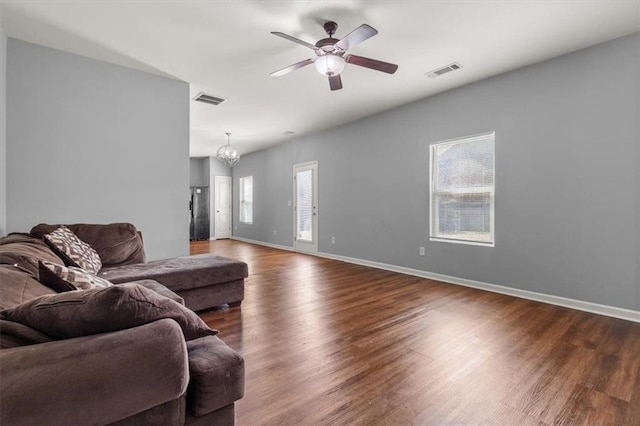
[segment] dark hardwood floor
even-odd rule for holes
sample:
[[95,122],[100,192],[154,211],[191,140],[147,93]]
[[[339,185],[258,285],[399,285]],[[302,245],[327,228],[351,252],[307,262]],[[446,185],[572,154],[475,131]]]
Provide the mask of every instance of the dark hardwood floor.
[[244,355],[246,366],[246,394],[236,405],[237,425],[388,425],[495,424],[504,425],[539,424],[640,425],[640,324],[391,272],[229,240],[191,243],[192,254],[210,252],[248,262],[250,275],[246,281],[245,300],[240,307],[200,313],[209,325],[220,330],[220,338]]

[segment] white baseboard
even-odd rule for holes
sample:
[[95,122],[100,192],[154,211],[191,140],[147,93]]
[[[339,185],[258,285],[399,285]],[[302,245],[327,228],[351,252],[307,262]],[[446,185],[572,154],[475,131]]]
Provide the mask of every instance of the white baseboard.
[[260,245],[272,248],[288,251],[296,251],[291,247],[285,246],[254,240],[236,236],[232,236],[231,239],[240,241],[253,244]]
[[[632,310],[573,299],[509,287],[440,274],[399,266],[333,254],[318,252],[316,256],[374,268],[405,274],[492,292],[574,309],[640,323],[640,311]],[[292,247],[284,246],[233,236],[231,239],[288,251],[294,251]]]

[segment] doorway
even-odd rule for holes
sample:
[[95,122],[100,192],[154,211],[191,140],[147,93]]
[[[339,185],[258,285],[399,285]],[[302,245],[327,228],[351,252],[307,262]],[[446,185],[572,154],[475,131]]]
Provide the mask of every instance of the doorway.
[[231,193],[232,178],[228,176],[214,176],[215,194],[215,200],[214,204],[215,220],[214,226],[215,232],[214,239],[221,239],[230,238],[232,235],[232,206]]
[[303,252],[316,253],[318,249],[318,162],[310,162],[308,163],[294,165],[293,176],[294,196],[293,194],[294,224],[294,250]]

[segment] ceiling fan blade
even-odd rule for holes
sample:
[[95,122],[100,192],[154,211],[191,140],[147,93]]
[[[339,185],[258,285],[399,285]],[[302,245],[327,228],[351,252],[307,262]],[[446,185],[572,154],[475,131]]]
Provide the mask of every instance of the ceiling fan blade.
[[372,27],[366,24],[363,24],[336,43],[336,47],[337,47],[343,50],[346,50],[356,45],[377,34],[378,34],[378,31]]
[[341,77],[338,73],[338,75],[334,75],[329,77],[329,82],[331,90],[333,91],[342,89],[342,84]]
[[271,32],[271,34],[275,35],[294,42],[300,44],[309,48],[315,51],[315,50],[319,49],[314,45],[294,37],[281,32]]
[[352,64],[387,73],[392,74],[398,69],[398,65],[385,62],[369,58],[349,54],[345,56],[346,62]]
[[311,64],[314,63],[314,59],[307,59],[289,66],[280,70],[274,72],[269,75],[276,77],[282,76],[291,72],[298,69]]

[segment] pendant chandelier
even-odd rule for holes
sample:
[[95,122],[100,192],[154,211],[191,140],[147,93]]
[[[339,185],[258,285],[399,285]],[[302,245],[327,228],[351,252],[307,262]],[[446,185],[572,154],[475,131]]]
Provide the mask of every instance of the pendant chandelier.
[[231,167],[235,166],[240,160],[240,155],[237,149],[230,145],[230,135],[232,134],[227,132],[227,144],[220,147],[217,152],[216,156],[218,160],[222,163],[227,165]]

